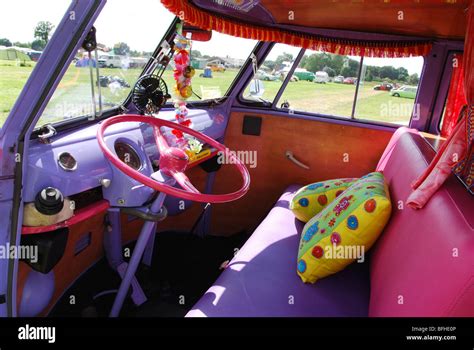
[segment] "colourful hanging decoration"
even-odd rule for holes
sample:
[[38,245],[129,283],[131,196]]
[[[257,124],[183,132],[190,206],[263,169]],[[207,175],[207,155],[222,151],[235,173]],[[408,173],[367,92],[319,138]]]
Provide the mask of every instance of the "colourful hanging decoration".
[[[175,39],[174,70],[174,78],[176,82],[175,89],[175,101],[174,105],[175,109],[175,116],[178,123],[189,128],[191,125],[191,120],[187,118],[188,116],[188,110],[186,104],[186,100],[192,96],[193,92],[191,85],[191,79],[195,73],[194,69],[190,64],[190,40],[189,40],[181,35],[181,30],[179,29]],[[187,146],[187,142],[182,132],[175,129],[171,131],[177,139],[178,145],[184,148]]]

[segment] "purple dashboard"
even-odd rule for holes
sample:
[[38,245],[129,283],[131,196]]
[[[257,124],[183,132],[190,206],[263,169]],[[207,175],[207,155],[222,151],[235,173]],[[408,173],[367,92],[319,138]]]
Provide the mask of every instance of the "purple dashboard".
[[[112,166],[102,152],[96,138],[98,123],[84,128],[59,134],[50,139],[50,143],[44,143],[37,140],[32,141],[28,163],[28,177],[25,184],[24,202],[32,202],[39,191],[44,188],[50,186],[58,189],[66,196],[70,196],[102,186],[104,199],[108,200],[111,206],[133,207],[143,205],[153,194],[153,190],[139,183]],[[126,123],[112,126],[108,129],[105,138],[109,148],[119,152],[127,152],[139,171],[145,175],[150,175],[155,171],[154,166],[157,162],[159,155],[153,134],[153,127],[147,124],[135,123]],[[189,118],[192,122],[192,128],[213,138],[219,140],[223,139],[227,118],[220,107],[213,110],[194,109],[189,111]],[[157,117],[169,120],[174,120],[175,115],[173,110],[162,110]],[[169,129],[161,129],[169,142],[173,143],[174,137]]]

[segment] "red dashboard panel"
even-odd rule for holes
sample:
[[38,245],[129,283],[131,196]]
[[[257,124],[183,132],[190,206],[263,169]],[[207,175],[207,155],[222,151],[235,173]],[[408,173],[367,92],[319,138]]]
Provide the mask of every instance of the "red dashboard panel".
[[86,207],[78,210],[75,213],[70,219],[64,221],[53,225],[32,227],[28,226],[23,226],[22,231],[22,235],[29,234],[35,234],[53,231],[60,228],[69,227],[91,218],[101,213],[106,211],[109,207],[109,202],[105,200],[101,200]]

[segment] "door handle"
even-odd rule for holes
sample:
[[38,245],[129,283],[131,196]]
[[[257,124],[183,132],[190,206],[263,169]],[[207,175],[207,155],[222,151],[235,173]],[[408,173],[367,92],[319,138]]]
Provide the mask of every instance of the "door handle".
[[308,170],[311,168],[309,166],[303,163],[296,159],[291,151],[286,151],[285,155],[286,155],[287,158],[298,166]]

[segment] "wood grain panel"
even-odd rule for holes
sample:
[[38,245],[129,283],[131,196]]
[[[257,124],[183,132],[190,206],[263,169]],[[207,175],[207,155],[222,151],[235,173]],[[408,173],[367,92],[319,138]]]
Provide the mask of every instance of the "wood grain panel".
[[[232,150],[248,150],[257,152],[257,167],[249,169],[251,177],[250,190],[244,198],[231,203],[214,205],[212,220],[212,233],[216,234],[220,233],[231,234],[245,229],[252,232],[263,219],[287,186],[291,184],[306,184],[317,181],[342,177],[358,177],[374,170],[379,159],[392,134],[391,132],[356,126],[350,126],[332,123],[268,115],[259,115],[262,119],[261,136],[242,135],[242,126],[244,113],[232,113],[225,137],[225,145]],[[223,193],[235,190],[240,182],[239,173],[229,165],[225,165],[217,174],[214,193]],[[297,159],[310,166],[310,170],[302,169],[284,157],[287,150],[292,151]]]
[[[106,210],[90,218],[70,227],[69,230],[68,239],[63,257],[52,270],[55,276],[55,288],[51,302],[39,316],[44,316],[49,312],[63,293],[72,283],[77,278],[91,266],[96,261],[100,259],[103,255],[103,245],[104,221]],[[24,287],[28,273],[32,270],[30,266],[23,262],[19,262],[18,283],[17,306],[19,308]],[[88,247],[76,255],[75,254],[76,243],[86,234],[91,233],[91,241]]]

